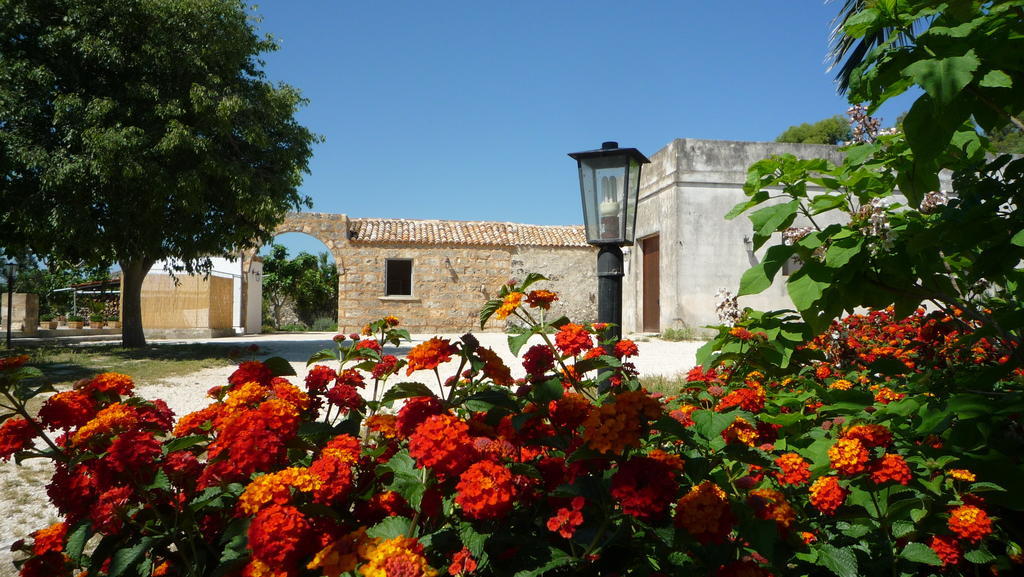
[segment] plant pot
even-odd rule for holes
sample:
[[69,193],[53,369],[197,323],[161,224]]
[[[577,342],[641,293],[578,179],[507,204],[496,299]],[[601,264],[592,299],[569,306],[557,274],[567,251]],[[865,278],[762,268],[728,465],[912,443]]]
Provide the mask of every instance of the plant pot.
[[104,321],[100,320],[95,321],[91,320],[90,321],[90,328],[96,329],[100,329],[104,327]]
[[85,324],[81,321],[67,321],[67,325],[68,329],[82,329],[84,325]]
[[57,321],[40,321],[39,325],[41,329],[50,330],[55,330],[57,327]]
[[120,328],[121,326],[121,322],[119,321],[106,321],[106,324],[107,328]]

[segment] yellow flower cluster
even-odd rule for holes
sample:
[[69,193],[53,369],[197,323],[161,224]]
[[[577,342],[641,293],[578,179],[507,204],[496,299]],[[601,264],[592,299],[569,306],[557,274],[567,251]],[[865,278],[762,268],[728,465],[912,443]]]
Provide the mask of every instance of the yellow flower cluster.
[[758,436],[758,431],[753,425],[741,417],[737,417],[734,422],[727,427],[721,434],[726,443],[739,442],[751,447],[755,446]]
[[493,315],[498,319],[505,319],[520,305],[524,295],[523,293],[513,291],[503,298],[503,302]]
[[853,383],[847,380],[843,379],[839,379],[831,383],[828,387],[831,389],[844,391],[849,390],[853,387]]
[[604,453],[620,454],[628,447],[639,447],[640,437],[647,422],[657,419],[661,412],[661,407],[657,400],[653,399],[644,391],[627,391],[617,395],[614,401],[592,409],[584,422],[584,439],[591,448]]
[[302,492],[314,492],[322,483],[320,479],[310,473],[304,468],[291,467],[259,477],[250,483],[239,498],[238,508],[242,513],[252,516],[264,507],[272,503],[281,505],[286,504],[290,501],[292,488]]
[[341,537],[318,552],[306,567],[312,570],[321,569],[321,573],[327,577],[337,577],[355,569],[360,560],[359,550],[374,541],[367,536],[365,526]]
[[383,541],[376,539],[361,544],[358,551],[360,557],[364,558],[367,562],[359,568],[359,573],[365,577],[387,577],[391,575],[400,575],[404,577],[436,577],[437,571],[430,567],[422,554],[422,545],[414,538],[397,537]]
[[75,432],[71,440],[71,446],[80,447],[88,442],[93,436],[109,434],[134,427],[138,420],[138,414],[129,406],[122,403],[114,403],[100,411],[95,417]]
[[969,482],[974,482],[976,479],[976,475],[972,472],[966,469],[951,469],[947,472],[950,477],[957,480]]

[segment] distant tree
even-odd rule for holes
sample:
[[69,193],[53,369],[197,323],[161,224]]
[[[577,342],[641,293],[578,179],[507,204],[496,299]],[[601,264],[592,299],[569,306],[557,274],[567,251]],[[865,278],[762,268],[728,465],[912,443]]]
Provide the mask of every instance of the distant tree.
[[317,137],[294,120],[296,109],[304,102],[294,88],[265,81],[260,54],[276,49],[274,42],[256,32],[240,0],[0,0],[0,171],[0,246],[27,250],[47,258],[93,265],[119,263],[123,277],[123,345],[144,346],[140,296],[142,280],[158,259],[178,259],[187,272],[210,270],[209,257],[229,254],[267,242],[286,212],[310,204],[297,190]]
[[1003,127],[992,131],[988,135],[991,152],[998,153],[1024,154],[1024,131],[1013,125],[1007,125]]
[[805,123],[790,127],[776,138],[776,142],[819,144],[830,144],[835,145],[850,140],[851,136],[849,121],[841,115],[836,115],[811,124]]
[[338,291],[338,279],[336,266],[329,261],[329,255],[325,252],[314,255],[302,251],[293,259],[289,259],[287,248],[275,243],[263,261],[263,293],[266,309],[275,328],[281,326],[283,313],[289,305],[293,307],[301,322],[310,327],[318,317],[326,317],[336,320]]

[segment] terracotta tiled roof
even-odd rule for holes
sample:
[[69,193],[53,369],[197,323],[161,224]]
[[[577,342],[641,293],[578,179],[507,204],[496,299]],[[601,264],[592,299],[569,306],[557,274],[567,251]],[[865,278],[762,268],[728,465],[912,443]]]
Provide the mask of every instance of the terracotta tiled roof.
[[583,226],[565,226],[533,225],[511,223],[431,220],[352,218],[350,222],[350,240],[355,243],[366,242],[378,242],[412,244],[510,246],[542,246],[583,247],[587,245]]

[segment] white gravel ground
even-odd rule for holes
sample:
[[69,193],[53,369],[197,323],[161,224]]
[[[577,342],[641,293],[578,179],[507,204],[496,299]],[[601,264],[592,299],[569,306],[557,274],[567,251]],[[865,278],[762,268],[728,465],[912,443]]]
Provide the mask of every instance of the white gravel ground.
[[[13,461],[0,463],[0,577],[13,577],[17,575],[11,561],[10,544],[36,530],[47,526],[58,520],[56,512],[48,503],[44,488],[52,471],[48,461],[32,459],[17,467]],[[313,352],[334,346],[331,340],[333,333],[298,333],[293,334],[255,335],[204,340],[152,341],[158,343],[209,342],[219,344],[258,345],[261,349],[256,358],[262,359],[271,356],[282,356],[291,363],[298,375],[291,380],[300,385],[307,372],[306,361]],[[149,399],[162,398],[178,417],[206,406],[210,400],[204,395],[211,386],[224,385],[234,368],[229,366],[205,370],[155,383],[137,383],[136,394]],[[642,376],[675,376],[692,368],[700,342],[669,342],[633,334],[640,351],[635,363]],[[483,345],[494,349],[511,366],[514,377],[524,376],[524,371],[509,350],[506,335],[497,333],[480,333],[475,335]],[[392,382],[419,381],[433,387],[438,386],[431,372],[421,371],[407,378],[404,374]],[[402,356],[413,346],[435,335],[414,335],[412,344],[400,348],[388,347],[386,353]],[[445,379],[458,368],[454,361],[440,367],[440,376]],[[458,339],[460,335],[438,335],[444,338]],[[529,344],[540,341],[540,337],[534,337]]]

